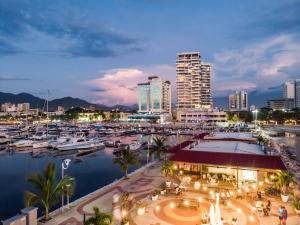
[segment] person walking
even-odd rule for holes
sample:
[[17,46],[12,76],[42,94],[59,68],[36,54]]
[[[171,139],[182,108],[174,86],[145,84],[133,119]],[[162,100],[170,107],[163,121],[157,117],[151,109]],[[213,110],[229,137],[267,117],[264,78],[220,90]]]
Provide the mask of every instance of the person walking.
[[280,204],[278,211],[279,223],[279,225],[284,225],[282,224],[283,212],[283,208]]
[[283,206],[282,209],[282,225],[286,225],[286,223],[288,215],[286,208]]

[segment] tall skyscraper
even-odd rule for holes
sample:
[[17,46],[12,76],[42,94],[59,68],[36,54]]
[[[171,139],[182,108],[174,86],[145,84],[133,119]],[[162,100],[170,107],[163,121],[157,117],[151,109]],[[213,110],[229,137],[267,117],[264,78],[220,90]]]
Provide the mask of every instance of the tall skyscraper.
[[229,111],[247,111],[248,109],[248,96],[247,92],[243,91],[237,91],[233,94],[229,95],[229,103],[228,105]]
[[202,63],[201,60],[201,56],[199,52],[189,52],[185,53],[181,53],[177,54],[176,63],[176,83],[177,105],[177,110],[196,109],[207,109],[212,108],[211,83],[211,65]]
[[144,83],[139,83],[138,86],[138,97],[139,113],[171,113],[171,85],[169,81],[166,81],[156,76],[150,76],[152,77],[148,77],[148,82]]
[[294,99],[295,97],[295,84],[291,82],[285,82],[283,85],[283,98],[286,99]]
[[300,79],[297,79],[295,82],[294,89],[295,87],[295,107],[296,107],[300,108]]

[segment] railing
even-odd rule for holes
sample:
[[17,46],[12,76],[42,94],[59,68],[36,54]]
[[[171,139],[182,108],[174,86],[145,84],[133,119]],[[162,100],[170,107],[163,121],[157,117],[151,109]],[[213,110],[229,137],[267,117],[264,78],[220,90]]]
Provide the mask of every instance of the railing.
[[[64,210],[67,210],[90,198],[105,190],[114,186],[118,183],[121,182],[124,177],[117,179],[111,183],[97,190],[78,199],[70,203],[69,204],[69,208],[66,207],[68,206],[61,207],[49,213],[49,216],[52,217],[64,212]],[[157,161],[153,161],[153,162],[147,164],[143,166],[128,174],[128,177],[130,177],[134,175],[143,171],[149,167],[157,163]],[[40,220],[44,217],[41,217],[37,219]]]

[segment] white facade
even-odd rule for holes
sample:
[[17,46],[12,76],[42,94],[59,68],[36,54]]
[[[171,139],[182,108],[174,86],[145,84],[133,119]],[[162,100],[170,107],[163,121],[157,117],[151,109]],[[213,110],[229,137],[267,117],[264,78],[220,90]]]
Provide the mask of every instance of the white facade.
[[1,110],[4,112],[16,112],[17,110],[17,108],[15,104],[9,103],[5,103],[1,105]]
[[17,106],[17,111],[20,112],[28,112],[30,108],[30,103],[19,103]]
[[283,98],[286,99],[294,99],[295,97],[295,84],[291,82],[285,82],[283,85]]
[[138,84],[138,97],[139,113],[171,113],[171,85],[169,81],[166,81],[156,76],[152,76],[148,78],[148,82]]
[[208,109],[212,108],[211,83],[211,71],[212,73],[211,65],[207,64],[203,64],[201,61],[201,56],[199,52],[188,52],[186,53],[181,53],[177,54],[176,63],[176,83],[177,105],[177,110],[198,109]]
[[228,107],[229,111],[247,111],[248,109],[248,96],[247,92],[243,91],[237,91],[233,94],[229,95],[228,103]]
[[217,110],[190,110],[182,111],[182,110],[177,112],[177,119],[179,122],[186,123],[198,123],[216,125],[224,125],[226,122],[227,124],[227,116],[226,112]]

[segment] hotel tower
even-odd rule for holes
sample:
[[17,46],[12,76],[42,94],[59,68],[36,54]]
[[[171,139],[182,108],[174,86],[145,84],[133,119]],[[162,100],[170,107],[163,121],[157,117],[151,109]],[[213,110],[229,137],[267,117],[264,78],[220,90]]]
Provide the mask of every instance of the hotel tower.
[[177,105],[177,110],[188,110],[195,109],[199,110],[206,109],[212,109],[211,80],[211,65],[202,63],[201,56],[199,52],[187,52],[185,53],[178,53],[176,60],[176,83]]
[[170,82],[162,79],[156,76],[150,76],[152,77],[148,77],[148,82],[138,84],[138,97],[139,113],[171,113],[171,86]]

